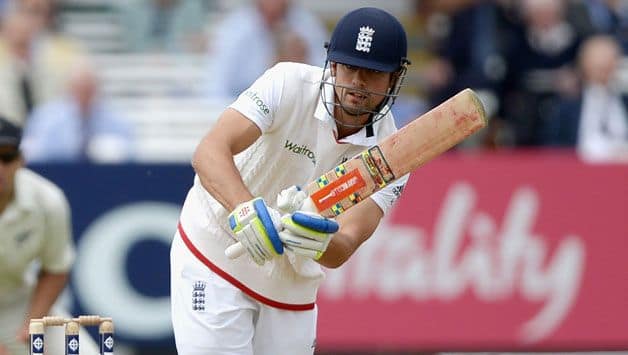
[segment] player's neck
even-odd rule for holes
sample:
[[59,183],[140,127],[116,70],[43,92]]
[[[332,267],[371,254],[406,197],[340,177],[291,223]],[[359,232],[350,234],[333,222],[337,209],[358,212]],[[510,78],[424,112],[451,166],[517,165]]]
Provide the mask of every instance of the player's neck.
[[[337,138],[338,140],[346,137],[356,133],[364,127],[362,125],[368,122],[368,114],[357,116],[351,115],[347,113],[339,107],[335,107],[334,113],[336,118]],[[347,122],[350,126],[341,123]]]
[[337,123],[336,125],[337,127],[337,139],[339,140],[351,135],[359,131],[362,128],[356,127],[348,127],[341,125]]

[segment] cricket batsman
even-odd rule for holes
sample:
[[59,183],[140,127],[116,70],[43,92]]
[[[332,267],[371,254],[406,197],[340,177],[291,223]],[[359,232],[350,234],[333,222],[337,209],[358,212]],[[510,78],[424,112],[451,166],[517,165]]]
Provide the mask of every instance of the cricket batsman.
[[[225,110],[197,147],[192,162],[196,175],[181,212],[180,221],[171,248],[171,293],[172,317],[178,353],[182,355],[287,355],[314,354],[317,314],[316,293],[324,275],[321,267],[334,268],[341,266],[372,234],[403,188],[408,177],[399,179],[333,219],[326,219],[314,213],[300,210],[305,194],[298,188],[396,131],[390,110],[403,82],[408,64],[406,34],[398,19],[378,8],[361,8],[348,13],[338,22],[327,47],[327,58],[323,68],[295,63],[279,63],[262,75]],[[231,260],[224,251],[238,241],[247,249],[245,255]]]

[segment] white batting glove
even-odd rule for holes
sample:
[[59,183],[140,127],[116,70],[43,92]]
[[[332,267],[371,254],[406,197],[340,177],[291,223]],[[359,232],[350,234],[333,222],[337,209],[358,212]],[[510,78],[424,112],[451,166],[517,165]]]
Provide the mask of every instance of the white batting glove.
[[302,205],[304,200],[308,197],[305,191],[301,190],[298,186],[292,186],[286,189],[285,189],[278,194],[277,199],[277,206],[280,211],[285,214],[292,213],[300,209]]
[[283,254],[284,249],[278,233],[281,228],[281,216],[277,211],[267,206],[262,198],[257,198],[239,205],[229,214],[229,225],[236,238],[244,247],[253,260],[260,266],[277,256]]
[[333,235],[339,229],[339,225],[335,220],[326,218],[318,214],[301,211],[294,212],[296,213],[282,216],[281,220],[284,230],[279,232],[279,236],[285,247],[297,254],[317,260],[321,257],[326,250]]

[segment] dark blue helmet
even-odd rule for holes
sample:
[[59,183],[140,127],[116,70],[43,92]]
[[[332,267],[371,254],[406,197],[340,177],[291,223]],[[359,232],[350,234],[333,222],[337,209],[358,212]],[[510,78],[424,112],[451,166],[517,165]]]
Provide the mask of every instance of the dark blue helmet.
[[11,121],[4,117],[0,116],[0,146],[10,146],[15,148],[19,148],[22,136],[22,129]]
[[335,27],[328,47],[327,56],[328,61],[340,63],[385,72],[395,72],[401,70],[407,60],[407,40],[405,30],[397,19],[386,11],[370,7],[355,9],[342,17]]

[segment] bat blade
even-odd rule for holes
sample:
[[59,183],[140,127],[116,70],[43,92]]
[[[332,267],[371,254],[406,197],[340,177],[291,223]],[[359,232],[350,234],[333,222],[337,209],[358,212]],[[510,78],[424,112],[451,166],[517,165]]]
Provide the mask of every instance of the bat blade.
[[[307,185],[304,189],[310,197],[304,201],[303,209],[316,212],[326,217],[335,217],[386,186],[397,179],[415,170],[446,151],[487,125],[487,120],[484,108],[476,93],[470,89],[465,89],[426,113],[412,121],[395,133],[387,137],[376,145],[365,150],[346,162],[341,164]],[[228,257],[234,258],[242,254],[244,249],[239,242],[227,248],[225,252]]]
[[470,89],[465,89],[433,109],[409,123],[400,130],[386,138],[377,145],[364,151],[348,161],[336,167],[305,187],[317,212],[327,217],[336,216],[397,179],[415,170],[451,148],[486,125],[487,121],[484,107],[475,93]]

